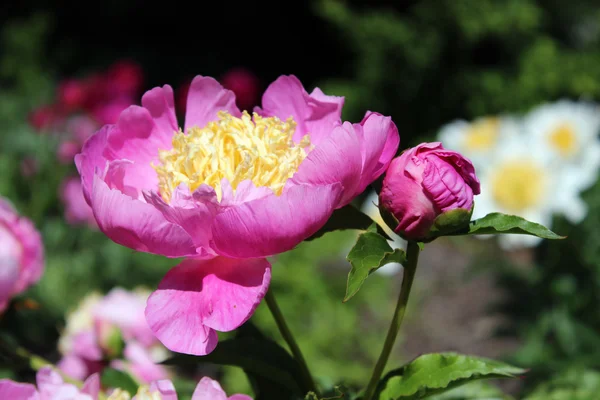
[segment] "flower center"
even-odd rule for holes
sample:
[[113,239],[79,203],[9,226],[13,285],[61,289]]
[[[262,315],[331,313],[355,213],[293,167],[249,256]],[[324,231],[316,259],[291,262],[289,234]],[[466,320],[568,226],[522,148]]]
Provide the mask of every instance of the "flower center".
[[489,149],[493,146],[497,139],[500,122],[498,118],[492,117],[484,118],[472,123],[465,136],[465,145],[468,150],[477,151],[485,150]]
[[576,133],[571,125],[566,123],[560,125],[551,133],[549,138],[552,146],[559,152],[559,154],[565,157],[569,156],[576,152],[578,146]]
[[291,117],[284,121],[274,117],[262,117],[255,113],[251,116],[246,112],[238,119],[227,112],[221,111],[218,115],[218,120],[210,122],[203,128],[191,127],[186,133],[180,132],[174,135],[172,142],[172,150],[159,150],[160,165],[152,165],[158,175],[160,193],[165,201],[169,202],[173,192],[178,185],[185,183],[192,192],[204,183],[215,189],[218,199],[222,198],[221,180],[226,177],[234,191],[243,180],[251,180],[256,187],[268,186],[276,195],[280,195],[287,180],[292,177],[307,154],[306,149],[311,148],[308,134],[297,145],[291,140],[297,125]]
[[528,161],[512,161],[500,166],[495,172],[491,180],[492,194],[496,202],[507,210],[517,213],[538,204],[543,197],[544,191],[544,171],[539,166],[532,162]]
[[[152,393],[150,392],[149,387],[145,386],[140,386],[135,396],[136,400],[162,400],[162,396],[161,396],[160,392],[156,391]],[[131,396],[129,392],[121,389],[115,389],[108,398],[107,400],[130,400]]]

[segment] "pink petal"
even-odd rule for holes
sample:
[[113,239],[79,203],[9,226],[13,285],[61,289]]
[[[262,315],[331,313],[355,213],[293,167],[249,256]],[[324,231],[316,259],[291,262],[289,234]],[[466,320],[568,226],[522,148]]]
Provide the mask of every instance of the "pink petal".
[[163,88],[156,88],[146,93],[143,98],[144,103],[151,109],[132,105],[122,112],[116,125],[116,129],[109,132],[107,142],[108,146],[107,150],[113,159],[126,159],[149,166],[150,162],[157,162],[159,149],[170,149],[172,145],[172,137],[178,130],[174,114],[172,89],[167,85]]
[[176,390],[172,382],[166,378],[162,380],[158,380],[151,383],[150,388],[150,393],[158,392],[161,396],[161,400],[178,400]]
[[463,178],[452,165],[435,156],[428,157],[428,162],[424,171],[422,183],[424,190],[436,206],[443,212],[456,208],[470,209],[473,203],[473,191],[469,185],[464,182]]
[[0,264],[7,269],[1,273],[0,282],[1,289],[0,294],[0,307],[6,304],[10,296],[21,292],[40,279],[44,268],[44,250],[41,236],[30,220],[18,214],[9,202],[0,197]]
[[176,188],[169,204],[164,201],[161,196],[154,192],[144,194],[147,202],[153,205],[162,213],[166,220],[183,228],[190,236],[194,242],[198,254],[204,256],[215,255],[210,248],[209,242],[212,236],[212,232],[210,228],[215,215],[220,207],[214,189],[206,185],[202,185],[191,194],[185,184],[181,184]]
[[116,128],[112,125],[106,125],[87,140],[84,145],[81,153],[75,156],[75,163],[82,180],[84,197],[89,205],[91,202],[91,196],[94,179],[96,172],[104,176],[108,160],[104,154],[104,151],[107,145],[107,138],[109,133]]
[[196,387],[194,392],[192,396],[192,400],[227,400],[227,396],[226,394],[218,382],[208,377],[203,377],[200,381]]
[[339,201],[342,188],[340,183],[322,186],[302,185],[291,186],[285,190],[281,196],[271,195],[230,208],[216,217],[213,227],[213,247],[218,254],[236,258],[264,257],[280,253],[291,249],[320,229],[329,218]]
[[161,140],[171,148],[172,135],[179,130],[175,113],[173,89],[168,84],[161,88],[157,87],[145,93],[141,99],[142,106],[148,110],[153,119],[157,129],[156,133],[161,136]]
[[129,362],[129,368],[136,377],[145,383],[149,383],[153,381],[166,378],[168,375],[166,368],[163,366],[155,363],[150,356],[150,349],[146,348],[139,343],[131,340],[126,346],[124,350],[125,359]]
[[39,400],[39,396],[34,385],[15,382],[11,380],[7,379],[0,379],[0,399],[28,400]]
[[161,212],[151,205],[131,198],[115,189],[111,189],[96,175],[94,182],[92,197],[92,207],[100,229],[104,233],[117,243],[137,250],[172,257],[178,257],[194,255],[196,251],[192,239],[183,228],[165,219]]
[[78,356],[70,354],[65,356],[61,359],[57,365],[61,372],[66,375],[74,379],[81,380],[90,375],[88,364],[86,361]]
[[297,125],[293,139],[297,142],[306,134],[310,134],[311,142],[317,145],[330,134],[333,127],[341,123],[341,111],[344,101],[344,97],[326,96],[318,87],[309,95],[296,76],[281,76],[268,87],[262,96],[262,110],[257,107],[256,111],[261,115],[274,116],[284,120],[292,116]]
[[266,292],[270,281],[270,264],[264,259],[228,259],[221,256],[208,260],[188,259],[169,271],[158,287],[148,300],[146,314],[147,321],[159,340],[169,349],[178,352],[197,355],[209,354],[217,345],[217,336],[215,330],[230,331],[240,326],[251,316]]
[[97,399],[100,389],[100,377],[97,372],[86,379],[80,393],[87,394],[93,398],[91,399]]
[[188,94],[186,110],[185,127],[186,132],[190,128],[194,126],[201,128],[205,127],[208,122],[217,120],[217,113],[220,111],[226,111],[235,116],[240,116],[241,114],[235,103],[235,96],[233,92],[223,88],[214,78],[200,76],[196,76],[191,83]]
[[111,290],[93,309],[94,320],[98,323],[114,326],[119,328],[126,342],[130,340],[136,340],[148,346],[157,342],[147,324],[144,316],[144,312],[147,298],[139,293],[129,291],[116,287]]
[[301,184],[322,185],[341,183],[343,187],[343,194],[335,208],[348,204],[360,191],[361,175],[362,166],[361,141],[355,130],[362,130],[361,126],[354,126],[347,122],[335,128],[332,133],[313,150],[308,154],[291,181]]
[[250,396],[242,394],[234,394],[227,399],[230,400],[254,400]]
[[386,170],[397,151],[400,143],[400,138],[397,128],[390,117],[386,117],[374,112],[368,112],[360,123],[361,129],[355,126],[357,133],[360,132],[363,160],[363,166],[361,174],[361,181],[357,193],[358,194],[365,190],[367,186],[380,176]]

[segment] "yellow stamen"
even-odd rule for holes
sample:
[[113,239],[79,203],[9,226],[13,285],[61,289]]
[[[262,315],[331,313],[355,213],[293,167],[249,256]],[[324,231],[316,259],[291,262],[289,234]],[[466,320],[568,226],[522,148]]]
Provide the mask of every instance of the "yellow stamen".
[[255,113],[252,118],[246,111],[239,119],[226,112],[220,111],[217,121],[210,122],[203,128],[193,127],[185,133],[179,132],[173,137],[171,150],[159,150],[160,165],[152,165],[158,175],[160,193],[165,201],[169,202],[173,192],[179,184],[185,183],[192,192],[204,183],[215,189],[218,199],[222,198],[221,180],[226,177],[234,191],[243,180],[251,180],[256,187],[267,186],[276,194],[280,195],[287,180],[292,177],[307,154],[306,149],[311,146],[308,134],[297,145],[291,140],[297,125],[291,117],[284,121],[274,117],[261,117]]
[[576,152],[578,147],[577,138],[576,134],[573,128],[570,124],[565,123],[560,125],[551,133],[549,138],[552,145],[562,156],[569,156]]
[[519,161],[507,162],[496,170],[491,180],[491,186],[492,194],[496,202],[510,212],[518,213],[530,207],[538,205],[542,199],[544,194],[544,172],[542,168],[530,161]]
[[498,135],[500,123],[499,118],[493,117],[486,117],[478,120],[472,123],[465,136],[464,143],[467,150],[476,151],[488,150],[495,144]]
[[[148,386],[140,386],[136,394],[136,400],[162,400],[162,396],[161,396],[160,392],[156,391],[151,393]],[[128,392],[121,389],[115,389],[108,398],[107,400],[130,400],[131,396]]]

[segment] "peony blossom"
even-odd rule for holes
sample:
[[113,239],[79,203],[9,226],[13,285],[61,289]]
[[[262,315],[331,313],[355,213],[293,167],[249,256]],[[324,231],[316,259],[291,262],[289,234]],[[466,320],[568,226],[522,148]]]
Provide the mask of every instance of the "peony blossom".
[[471,212],[473,204],[473,194],[480,194],[480,185],[471,162],[456,152],[444,149],[439,142],[421,144],[406,151],[392,161],[385,177],[380,195],[380,200],[383,207],[394,215],[398,222],[395,231],[408,239],[417,240],[424,238],[430,230],[436,217],[445,212],[460,208]]
[[41,237],[30,220],[18,215],[14,209],[8,201],[0,197],[0,312],[4,311],[11,297],[22,292],[40,279],[43,272],[44,262],[44,253]]
[[[119,389],[114,390],[108,398],[108,400],[140,400],[177,400],[178,398],[174,385],[170,380],[161,380],[152,382],[150,386],[143,386],[139,388],[137,394],[133,397],[126,391]],[[218,382],[208,377],[203,377],[197,385],[190,400],[252,400],[251,396],[240,394],[235,394],[228,397]]]
[[[152,333],[144,317],[145,302],[150,292],[139,290],[130,292],[120,288],[116,288],[103,297],[98,294],[92,294],[85,298],[78,307],[67,318],[67,324],[59,342],[59,349],[63,356],[59,364],[60,369],[69,376],[78,379],[83,379],[109,365],[114,368],[127,371],[143,382],[167,378],[168,374],[164,366],[157,364],[168,356],[167,352]],[[123,345],[122,353],[123,357],[119,354]]]
[[37,389],[33,384],[18,383],[8,379],[0,379],[0,399],[23,400],[97,400],[100,389],[100,380],[97,374],[90,376],[84,383],[81,389],[70,383],[65,383],[59,373],[48,366],[40,369],[36,376]]
[[93,210],[100,229],[115,242],[136,250],[172,257],[189,257],[168,273],[148,301],[146,317],[154,333],[171,350],[198,355],[210,353],[217,344],[217,331],[229,331],[238,327],[250,317],[266,292],[270,281],[270,264],[265,258],[291,249],[322,227],[334,210],[347,204],[385,171],[399,145],[398,131],[390,118],[369,111],[360,123],[341,122],[342,97],[326,96],[319,88],[308,94],[295,76],[282,76],[269,86],[263,95],[262,106],[251,115],[238,109],[234,94],[209,77],[197,76],[190,85],[184,128],[179,129],[175,116],[173,90],[167,85],[150,90],[142,98],[142,107],[132,106],[124,111],[116,124],[105,126],[87,141],[75,162],[82,178],[84,195]]

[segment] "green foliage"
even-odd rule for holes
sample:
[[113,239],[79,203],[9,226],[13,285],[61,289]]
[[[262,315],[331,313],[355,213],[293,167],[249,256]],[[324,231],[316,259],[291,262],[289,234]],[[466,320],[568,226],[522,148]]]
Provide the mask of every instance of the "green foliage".
[[512,400],[512,397],[505,394],[498,388],[487,382],[481,381],[473,381],[471,382],[438,395],[434,395],[428,398],[434,400]]
[[345,114],[350,119],[360,118],[367,108],[391,116],[399,125],[404,145],[414,143],[433,133],[442,125],[457,118],[472,119],[480,115],[524,111],[543,101],[549,101],[562,97],[578,97],[599,98],[600,91],[600,32],[597,28],[600,14],[593,1],[577,1],[567,11],[561,1],[523,0],[427,0],[401,3],[394,7],[364,5],[359,8],[337,0],[321,0],[315,10],[335,27],[353,54],[353,61],[340,77],[325,81],[320,86],[326,91],[347,95]]
[[600,391],[600,375],[597,371],[573,369],[556,377],[552,380],[539,386],[528,396],[523,400],[592,400],[597,398]]
[[482,379],[501,378],[512,378],[525,372],[525,370],[500,362],[483,358],[461,355],[454,353],[441,353],[439,354],[429,354],[421,356],[404,366],[387,374],[381,381],[379,399],[384,400],[413,399],[420,399],[444,392],[470,382]]
[[350,251],[347,258],[352,267],[348,275],[346,293],[343,301],[346,302],[358,292],[369,275],[384,265],[391,263],[402,263],[406,261],[406,256],[404,251],[400,249],[392,249],[386,238],[376,232],[368,231],[361,234],[358,238],[356,243]]
[[130,375],[122,371],[111,368],[105,368],[101,374],[101,383],[104,387],[113,388],[119,388],[131,394],[137,393],[139,385]]
[[213,363],[219,365],[227,365],[240,367],[252,378],[256,395],[260,398],[268,398],[262,391],[267,390],[272,390],[274,386],[280,399],[289,398],[302,393],[303,383],[298,379],[301,375],[298,363],[292,358],[290,354],[276,343],[261,334],[249,323],[239,330],[239,334],[234,338],[220,342],[216,349],[208,355],[201,357],[182,355],[176,355],[163,363],[169,365],[189,365],[193,366],[199,363]]
[[565,237],[558,235],[542,225],[527,220],[518,216],[499,213],[491,213],[481,218],[473,221],[463,229],[453,230],[447,231],[433,230],[430,239],[440,236],[450,235],[493,234],[526,234],[548,239],[564,239]]

